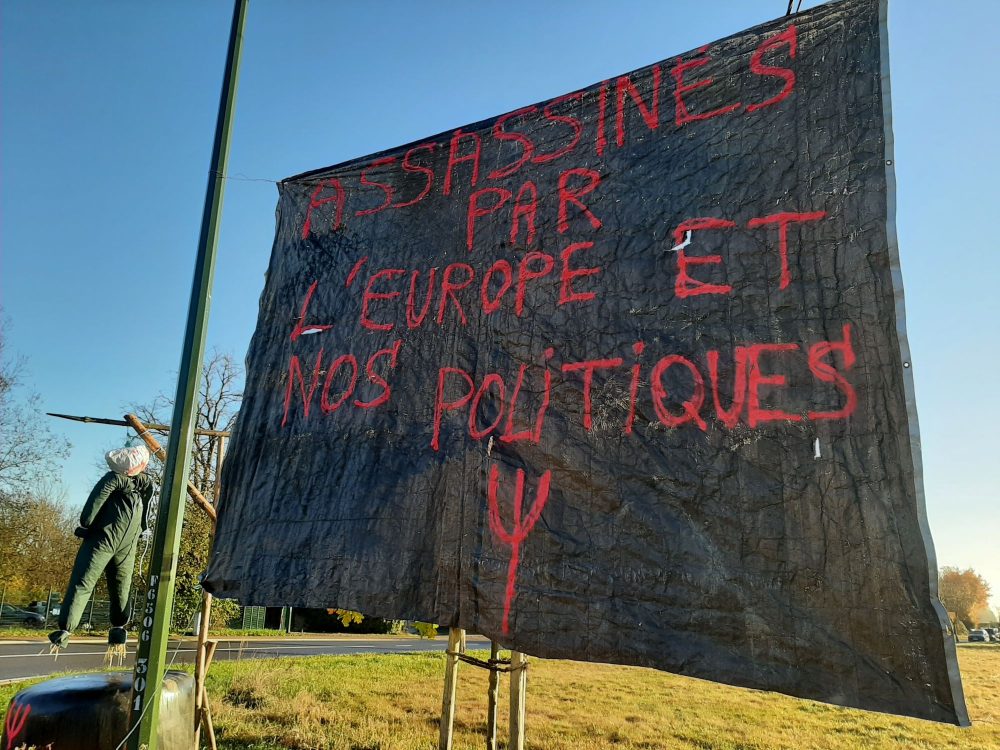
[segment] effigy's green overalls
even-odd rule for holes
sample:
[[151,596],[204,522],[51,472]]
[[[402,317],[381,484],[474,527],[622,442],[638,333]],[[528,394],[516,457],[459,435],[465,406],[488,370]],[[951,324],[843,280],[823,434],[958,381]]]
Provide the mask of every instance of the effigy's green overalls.
[[153,490],[152,481],[144,472],[133,477],[109,471],[93,488],[81,513],[80,522],[86,534],[77,555],[67,590],[61,606],[59,625],[62,630],[73,632],[79,623],[85,608],[101,575],[105,571],[110,600],[110,624],[115,627],[125,627],[129,617],[128,603],[139,535],[148,528],[148,509]]

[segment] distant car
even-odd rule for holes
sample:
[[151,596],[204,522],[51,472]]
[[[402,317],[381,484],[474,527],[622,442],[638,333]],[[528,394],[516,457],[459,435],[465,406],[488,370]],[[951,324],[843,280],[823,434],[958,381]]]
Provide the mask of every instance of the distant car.
[[[28,603],[25,609],[40,614],[44,616],[47,602],[39,600],[35,600]],[[57,599],[51,606],[49,613],[52,616],[58,616],[60,612],[60,604]]]
[[44,626],[45,622],[45,617],[38,613],[16,607],[5,603],[0,610],[0,625],[7,626],[14,626],[19,625],[39,628]]
[[984,628],[992,641],[996,642],[1000,642],[1000,628],[993,627],[989,628]]
[[989,642],[990,637],[986,631],[982,629],[974,629],[969,631],[968,642]]

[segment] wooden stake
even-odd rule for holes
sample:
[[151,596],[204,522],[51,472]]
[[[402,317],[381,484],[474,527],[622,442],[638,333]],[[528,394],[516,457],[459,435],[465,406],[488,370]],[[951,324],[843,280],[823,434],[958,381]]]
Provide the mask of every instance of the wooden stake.
[[212,595],[207,592],[203,592],[201,624],[198,635],[198,644],[196,653],[195,672],[195,748],[199,748],[200,735],[204,711],[204,701],[203,697],[207,695],[205,684],[207,673],[207,643],[211,611]]
[[527,655],[517,651],[511,651],[510,716],[510,735],[508,750],[524,750],[526,711],[525,701],[527,684]]
[[[198,714],[200,723],[196,730],[196,737],[195,750],[198,748],[197,740],[202,724],[204,726],[211,750],[218,750],[207,692],[207,687],[203,679],[200,695],[201,710]],[[218,642],[213,640],[205,642],[204,657],[204,672],[206,676],[213,659]]]
[[462,648],[465,638],[465,630],[453,626],[449,631],[448,651],[446,659],[446,667],[440,726],[439,750],[451,750],[453,741],[453,730],[456,702],[457,676],[459,662],[458,653],[465,653]]
[[488,704],[486,743],[487,750],[498,750],[498,703],[500,675],[496,661],[499,655],[499,647],[497,643],[491,641],[491,652],[490,656],[491,668],[489,673]]
[[218,750],[211,712],[206,709],[203,713],[203,718],[209,743],[210,750]]

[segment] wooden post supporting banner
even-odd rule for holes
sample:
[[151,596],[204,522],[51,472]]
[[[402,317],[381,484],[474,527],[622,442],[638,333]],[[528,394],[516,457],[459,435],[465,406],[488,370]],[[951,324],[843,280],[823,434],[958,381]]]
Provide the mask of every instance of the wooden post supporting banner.
[[[203,725],[206,732],[210,748],[216,749],[216,739],[210,710],[208,704],[206,681],[208,669],[216,645],[216,641],[208,641],[213,596],[204,590],[201,623],[198,635],[198,646],[195,670],[196,694],[195,717],[195,750],[200,746],[200,736]],[[225,436],[219,435],[217,439],[217,445],[213,499],[217,507],[221,485],[220,478],[225,449]],[[213,535],[215,520],[213,517]]]
[[[200,695],[201,706],[200,717],[205,729],[209,744],[210,750],[217,750],[217,745],[213,722],[208,697],[207,688],[203,679]],[[217,641],[211,640],[205,642],[204,663],[204,670],[206,674],[212,662],[218,643]],[[196,742],[195,746],[196,750],[198,746]]]
[[510,737],[507,750],[524,750],[526,711],[527,667],[527,655],[517,651],[511,651],[510,682]]
[[[205,683],[208,665],[207,652],[207,645],[212,599],[212,594],[203,591],[203,598],[201,624],[198,634],[198,644],[196,653],[195,672],[195,748],[199,747],[201,729],[206,708],[203,697],[208,694],[205,690]],[[212,732],[209,732],[209,741],[214,746],[214,737]]]
[[440,733],[439,750],[451,750],[453,742],[453,730],[456,707],[457,677],[458,663],[463,662],[489,670],[488,707],[486,737],[486,750],[498,750],[498,703],[500,672],[509,672],[511,676],[510,707],[510,740],[507,750],[523,750],[525,734],[525,707],[527,655],[514,651],[510,660],[500,658],[500,646],[492,641],[489,661],[468,655],[466,651],[466,632],[459,628],[452,628],[449,633]]
[[459,654],[465,653],[462,647],[465,640],[465,630],[453,627],[449,631],[449,635],[442,706],[440,729],[439,750],[451,750],[453,741],[453,732],[456,702],[457,678],[459,659]]
[[500,674],[498,667],[499,647],[497,643],[491,641],[490,665],[488,689],[488,705],[486,739],[486,750],[498,750],[498,705]]

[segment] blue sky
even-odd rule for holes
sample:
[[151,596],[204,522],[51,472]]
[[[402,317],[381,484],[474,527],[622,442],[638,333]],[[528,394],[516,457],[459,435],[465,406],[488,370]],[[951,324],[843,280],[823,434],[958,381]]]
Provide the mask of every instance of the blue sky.
[[[84,3],[8,0],[0,6],[0,302],[9,321],[7,348],[27,357],[29,381],[48,411],[112,417],[175,387],[231,12],[230,2]],[[251,0],[229,173],[227,189],[208,344],[242,359],[252,333],[274,230],[275,180],[410,141],[570,91],[683,51],[785,13],[784,0],[719,0],[715,2],[508,2],[501,4],[380,2],[328,3]],[[922,437],[929,519],[941,564],[975,568],[991,581],[1000,604],[1000,463],[994,429],[1000,414],[992,383],[1000,366],[997,344],[999,257],[994,230],[998,169],[995,29],[1000,25],[1000,6],[990,0],[970,0],[957,13],[941,1],[895,0],[889,9],[899,234]],[[102,451],[123,441],[123,430],[52,421],[50,426],[73,442],[72,455],[59,467],[70,503],[79,504],[95,478]]]

